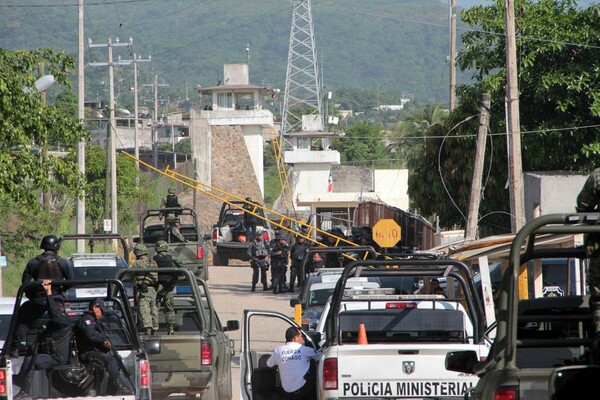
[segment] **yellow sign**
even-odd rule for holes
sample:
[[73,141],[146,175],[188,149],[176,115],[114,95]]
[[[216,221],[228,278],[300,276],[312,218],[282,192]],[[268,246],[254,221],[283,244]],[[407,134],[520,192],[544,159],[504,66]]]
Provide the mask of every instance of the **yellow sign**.
[[384,248],[390,248],[396,245],[401,238],[401,227],[392,219],[381,219],[374,225],[372,230],[373,234],[373,240],[380,246]]

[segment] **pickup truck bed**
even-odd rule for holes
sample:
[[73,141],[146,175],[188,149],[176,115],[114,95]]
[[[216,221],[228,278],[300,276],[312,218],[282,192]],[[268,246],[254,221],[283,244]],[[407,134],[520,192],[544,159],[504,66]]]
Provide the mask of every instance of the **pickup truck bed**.
[[[414,260],[380,262],[361,260],[347,266],[321,318],[323,322],[318,329],[324,329],[321,344],[321,361],[318,368],[317,391],[318,399],[343,399],[372,397],[458,399],[471,387],[477,383],[477,377],[473,374],[463,374],[446,370],[444,364],[447,353],[462,350],[472,350],[482,359],[487,355],[488,349],[481,334],[484,319],[482,307],[474,291],[473,280],[467,267],[453,260],[429,260],[420,264]],[[461,286],[464,297],[459,297],[458,291],[450,298],[440,295],[418,294],[396,294],[393,288],[366,290],[345,289],[345,282],[356,274],[365,277],[386,276],[388,281],[395,275],[398,279],[441,276],[452,276]],[[364,339],[360,333],[360,326],[364,326]],[[361,270],[360,265],[369,266]]]
[[[216,400],[221,399],[232,400],[230,363],[234,351],[232,342],[225,332],[239,329],[239,321],[228,321],[226,326],[222,326],[213,306],[207,283],[197,278],[187,269],[158,268],[160,269],[132,269],[121,272],[120,279],[129,280],[136,274],[145,274],[149,272],[156,272],[175,277],[174,295],[175,305],[175,331],[172,336],[167,334],[164,312],[162,304],[158,306],[159,328],[156,334],[142,337],[150,359],[152,375],[152,396],[154,400],[162,399],[173,393],[181,393],[191,398],[199,394],[202,399]],[[133,310],[137,312],[135,305]]]

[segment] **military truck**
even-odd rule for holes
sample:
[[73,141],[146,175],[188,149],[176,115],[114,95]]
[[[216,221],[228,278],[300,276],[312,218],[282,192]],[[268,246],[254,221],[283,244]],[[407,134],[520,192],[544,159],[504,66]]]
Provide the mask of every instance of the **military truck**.
[[[101,323],[112,345],[122,362],[119,369],[132,393],[127,395],[112,395],[114,388],[103,366],[84,362],[78,358],[76,334],[71,336],[68,364],[56,366],[46,370],[33,370],[30,393],[32,399],[54,399],[65,398],[80,399],[151,400],[151,379],[148,355],[142,346],[125,289],[121,281],[114,279],[103,280],[69,280],[68,287],[73,289],[86,288],[91,285],[95,287],[105,287],[100,291],[106,294],[97,296],[103,299],[108,310],[104,314]],[[17,344],[18,357],[11,357],[9,349],[13,349],[13,340],[21,307],[21,303],[25,298],[25,291],[35,285],[41,286],[41,282],[32,282],[20,287],[17,293],[12,320],[0,356],[0,400],[12,400],[21,390],[13,380],[13,375],[18,373],[30,347],[47,324],[49,319],[46,313],[31,326],[23,340]],[[65,301],[65,310],[74,327],[85,311],[89,309],[90,299],[67,295]],[[53,286],[62,284],[58,281],[52,283]]]
[[589,304],[589,296],[583,294],[585,270],[576,270],[575,276],[570,277],[581,286],[572,293],[560,297],[554,293],[545,298],[541,290],[528,291],[529,298],[520,297],[519,289],[524,289],[520,278],[529,272],[541,289],[542,274],[524,268],[531,260],[541,264],[541,259],[564,259],[572,261],[562,265],[565,276],[575,263],[585,267],[586,254],[584,246],[562,247],[558,245],[550,246],[552,235],[559,236],[600,233],[599,214],[551,214],[534,219],[523,227],[516,235],[511,246],[508,266],[503,274],[499,291],[496,335],[486,361],[477,362],[475,353],[468,351],[458,351],[449,353],[446,358],[446,369],[462,373],[475,373],[479,378],[478,384],[467,393],[468,399],[527,399],[592,398],[589,394],[596,391],[595,380],[584,378],[598,371],[590,366],[599,362],[593,358],[596,341]]
[[[220,266],[227,266],[230,259],[236,259],[249,262],[250,258],[248,250],[250,240],[246,236],[246,228],[244,224],[244,211],[240,208],[247,202],[241,201],[232,201],[229,203],[223,203],[219,214],[218,221],[213,227],[212,236],[213,258],[213,265]],[[258,218],[257,231],[262,231],[264,237],[267,242],[274,238],[274,232],[268,220]],[[256,213],[264,217],[263,209],[257,208]],[[240,206],[237,207],[231,204],[236,204]]]
[[[134,280],[136,275],[154,272],[160,273],[159,280],[169,279],[172,284],[166,285],[174,291],[176,320],[174,334],[168,334],[161,300],[166,291],[159,290],[157,294],[159,329],[154,335],[141,335],[149,355],[152,375],[152,400],[161,400],[173,393],[183,393],[186,398],[193,399],[199,394],[203,400],[232,399],[231,358],[234,354],[233,342],[225,332],[239,330],[239,321],[231,320],[222,326],[212,302],[207,283],[198,278],[187,269],[167,268],[158,269],[132,269],[120,272],[119,276],[123,281]],[[134,313],[139,322],[138,307],[133,306]],[[136,303],[135,297],[131,302]]]
[[[198,223],[196,214],[194,210],[190,208],[181,208],[177,209],[169,208],[162,208],[158,209],[149,209],[143,214],[140,220],[140,228],[141,236],[133,239],[135,243],[145,244],[148,249],[150,259],[156,254],[155,245],[157,241],[163,240],[168,242],[171,253],[177,256],[185,263],[187,268],[191,271],[198,277],[204,280],[208,280],[208,246],[201,232],[201,227]],[[180,231],[187,241],[182,242],[175,238],[169,232],[169,226],[175,216],[181,220]]]

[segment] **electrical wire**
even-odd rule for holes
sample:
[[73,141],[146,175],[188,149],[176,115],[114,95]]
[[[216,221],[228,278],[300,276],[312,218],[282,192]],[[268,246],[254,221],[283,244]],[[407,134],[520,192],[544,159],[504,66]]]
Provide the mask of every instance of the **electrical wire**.
[[464,119],[452,127],[445,136],[439,148],[438,155],[438,170],[443,187],[451,202],[455,207],[466,222],[467,219],[454,200],[448,189],[443,177],[441,166],[441,154],[444,143],[446,139],[454,129],[466,122],[478,116],[480,114],[475,114]]

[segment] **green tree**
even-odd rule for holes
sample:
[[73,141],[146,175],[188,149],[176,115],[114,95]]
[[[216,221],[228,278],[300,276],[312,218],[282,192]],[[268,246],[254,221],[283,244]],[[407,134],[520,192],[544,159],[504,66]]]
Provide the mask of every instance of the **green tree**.
[[0,193],[20,205],[29,208],[39,208],[40,204],[36,195],[41,191],[48,192],[59,185],[63,185],[71,193],[77,193],[83,186],[83,179],[79,176],[76,160],[66,157],[56,157],[42,150],[49,149],[51,143],[61,143],[69,150],[74,149],[77,143],[86,138],[86,132],[78,119],[65,113],[57,107],[45,104],[42,100],[41,94],[34,89],[34,83],[39,76],[38,69],[43,64],[47,74],[52,74],[59,84],[69,86],[69,71],[74,68],[73,56],[47,49],[40,49],[32,51],[8,51],[0,48],[0,117],[0,162],[3,166],[0,173]]
[[78,103],[76,95],[71,91],[64,91],[57,95],[54,101],[54,106],[60,110],[66,115],[68,115],[74,118],[78,118]]
[[[127,156],[117,155],[117,189],[118,197],[117,201],[119,222],[121,226],[136,222],[135,213],[137,202],[148,202],[150,198],[150,183],[145,176],[139,173],[134,160]],[[88,145],[86,151],[86,176],[87,180],[86,191],[86,212],[95,232],[102,228],[101,219],[109,217],[104,215],[105,203],[106,157],[106,150],[99,146],[93,145]],[[136,178],[141,183],[136,187]]]
[[191,139],[192,138],[186,138],[176,143],[175,147],[175,151],[179,153],[186,154],[192,154]]
[[332,148],[340,152],[341,161],[366,165],[374,165],[375,162],[390,159],[391,155],[384,142],[384,134],[379,126],[365,123],[352,126],[348,129],[343,137],[332,141]]
[[[587,171],[598,165],[600,157],[596,125],[600,111],[600,79],[594,71],[600,70],[600,56],[596,50],[600,34],[599,5],[579,9],[573,0],[517,0],[515,4],[520,99],[520,113],[523,171],[570,170]],[[506,75],[505,60],[504,1],[496,0],[489,6],[477,6],[462,12],[461,20],[477,28],[462,35],[463,49],[458,53],[457,62],[460,69],[472,71],[475,83],[458,87],[459,107],[453,111],[443,127],[435,126],[429,129],[425,153],[409,177],[409,195],[416,206],[426,215],[438,214],[443,227],[464,227],[474,158],[476,123],[481,93],[487,92],[492,95],[488,144],[485,156],[486,162],[479,223],[482,234],[510,232],[509,195],[506,184],[508,178],[506,137],[500,133],[505,132],[504,104]]]

